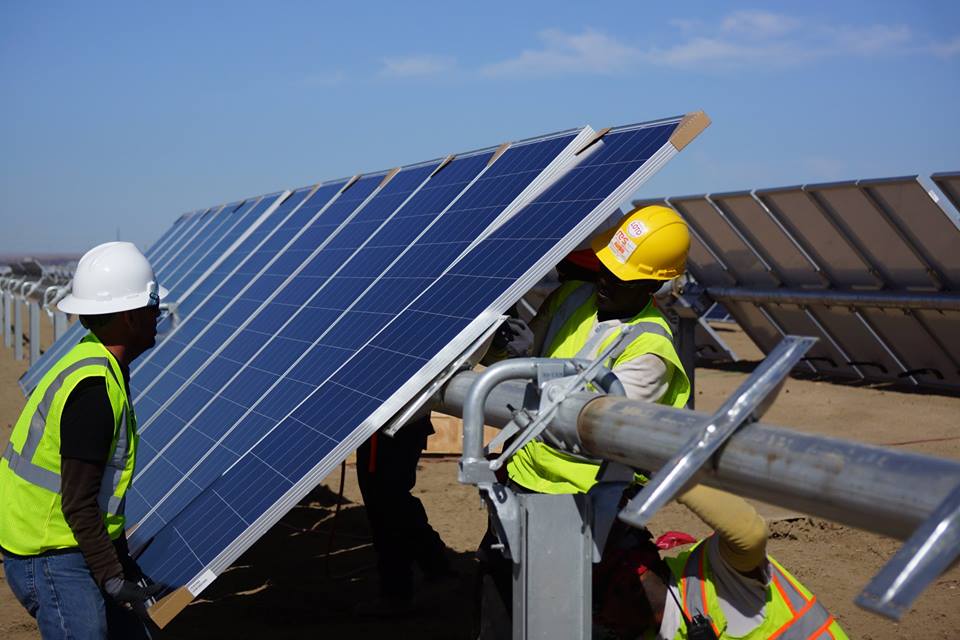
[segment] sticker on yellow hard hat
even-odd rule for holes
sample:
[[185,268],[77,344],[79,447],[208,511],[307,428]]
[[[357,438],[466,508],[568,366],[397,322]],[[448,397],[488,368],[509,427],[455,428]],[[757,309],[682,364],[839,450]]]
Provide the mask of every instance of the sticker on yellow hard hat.
[[646,225],[639,221],[634,220],[630,222],[627,226],[627,230],[628,234],[632,237],[637,238],[641,236],[646,233],[647,229]]
[[626,264],[629,258],[638,246],[619,228],[609,242],[608,247],[613,257],[623,264]]

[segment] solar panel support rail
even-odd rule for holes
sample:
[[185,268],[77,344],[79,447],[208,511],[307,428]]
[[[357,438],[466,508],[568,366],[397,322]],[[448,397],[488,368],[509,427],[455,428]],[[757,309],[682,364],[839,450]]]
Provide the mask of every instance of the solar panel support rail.
[[[916,536],[928,536],[929,546],[938,540],[931,536],[949,528],[948,542],[956,539],[958,513],[957,492],[960,487],[960,462],[952,460],[793,431],[758,421],[740,428],[695,479],[702,484],[900,540],[910,540],[905,549],[923,549]],[[554,439],[580,454],[643,469],[659,469],[683,448],[690,435],[711,419],[708,414],[611,396],[577,392],[564,399],[548,428]],[[485,399],[483,424],[501,428],[514,418],[509,406],[522,406],[526,392],[525,383],[512,381],[498,384]],[[461,418],[472,386],[482,374],[464,371],[454,376],[440,392],[435,410]],[[918,574],[904,570],[903,554],[896,555],[887,572],[901,570],[912,579],[910,593],[900,591],[894,607],[877,607],[872,610],[894,618],[905,609],[904,597],[915,598],[940,572]],[[929,566],[944,568],[957,556],[958,546],[947,544],[915,557]],[[891,581],[882,579],[872,583],[874,594]]]

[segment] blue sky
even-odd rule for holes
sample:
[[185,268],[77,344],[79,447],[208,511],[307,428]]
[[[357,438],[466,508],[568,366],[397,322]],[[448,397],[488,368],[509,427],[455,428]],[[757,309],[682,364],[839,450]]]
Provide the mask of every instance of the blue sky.
[[117,236],[146,246],[185,211],[360,172],[368,172],[584,124],[600,128],[704,109],[715,123],[646,185],[638,196],[660,196],[960,169],[960,2],[536,2],[259,2],[69,3],[0,1],[0,252],[79,252]]

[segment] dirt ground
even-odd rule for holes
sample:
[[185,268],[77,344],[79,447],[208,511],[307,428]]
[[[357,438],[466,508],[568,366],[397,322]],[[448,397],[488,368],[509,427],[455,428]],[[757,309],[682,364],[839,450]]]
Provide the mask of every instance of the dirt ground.
[[[422,460],[416,493],[424,503],[433,524],[451,548],[460,583],[420,594],[416,614],[403,618],[376,621],[351,615],[352,604],[375,595],[374,555],[352,464],[347,463],[344,492],[339,515],[334,516],[340,473],[335,472],[190,605],[157,637],[175,639],[224,638],[295,638],[314,637],[466,639],[474,611],[474,562],[472,554],[485,528],[485,514],[474,489],[456,483],[456,458],[430,455]],[[761,504],[757,506],[771,523],[770,553],[788,567],[837,617],[851,638],[871,639],[960,638],[960,569],[955,567],[938,579],[899,624],[858,609],[852,599],[899,546],[899,542]],[[960,398],[867,386],[791,379],[764,421],[795,429],[956,459],[960,457]],[[15,383],[26,364],[14,361],[12,350],[0,347],[0,447],[5,443],[24,401]],[[697,409],[708,411],[717,407],[744,378],[750,362],[727,368],[697,369]],[[34,623],[14,599],[7,586],[0,586],[0,638],[23,640],[40,637]],[[707,534],[706,527],[681,507],[672,504],[655,519],[653,530],[681,529],[697,536]],[[722,334],[741,355],[754,360],[760,355],[742,333],[726,330]]]

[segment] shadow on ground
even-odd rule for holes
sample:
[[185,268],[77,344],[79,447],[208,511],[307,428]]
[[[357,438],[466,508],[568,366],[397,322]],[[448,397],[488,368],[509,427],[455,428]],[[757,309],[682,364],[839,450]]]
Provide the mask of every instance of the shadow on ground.
[[459,581],[441,590],[421,589],[416,599],[417,609],[408,616],[381,619],[357,616],[351,611],[356,603],[373,598],[377,595],[376,561],[364,507],[344,501],[335,519],[334,513],[338,495],[321,485],[277,524],[158,635],[162,639],[350,637],[354,639],[411,638],[455,640],[470,638],[474,619],[476,561],[471,553],[450,552],[453,567],[460,575]]

